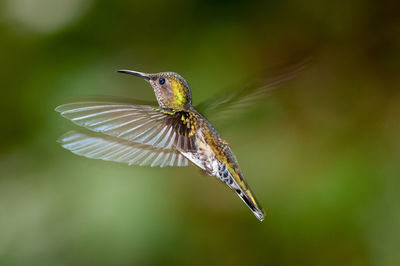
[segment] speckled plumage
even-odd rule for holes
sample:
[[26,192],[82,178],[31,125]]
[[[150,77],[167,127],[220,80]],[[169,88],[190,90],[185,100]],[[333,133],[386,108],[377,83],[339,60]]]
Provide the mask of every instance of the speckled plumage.
[[259,220],[263,220],[263,211],[250,190],[243,176],[236,158],[225,140],[221,138],[218,132],[216,131],[208,120],[200,114],[191,106],[189,109],[185,110],[190,118],[191,124],[197,125],[191,131],[195,138],[197,145],[196,144],[197,149],[188,151],[180,150],[183,155],[196,165],[203,169],[208,175],[215,176],[218,178],[236,192],[255,214]]

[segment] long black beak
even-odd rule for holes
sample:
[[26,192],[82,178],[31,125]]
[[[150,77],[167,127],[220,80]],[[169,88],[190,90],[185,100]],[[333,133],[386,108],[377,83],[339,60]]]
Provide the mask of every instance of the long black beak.
[[150,80],[150,75],[145,73],[129,70],[117,70],[116,72],[127,74],[133,75],[144,79],[148,81]]

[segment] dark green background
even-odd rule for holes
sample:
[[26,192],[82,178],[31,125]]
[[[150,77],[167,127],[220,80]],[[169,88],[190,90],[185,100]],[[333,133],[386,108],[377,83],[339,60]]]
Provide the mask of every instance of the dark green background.
[[[1,114],[0,149],[0,265],[385,265],[400,265],[400,206],[399,202],[400,114],[400,25],[398,5],[383,1],[210,1],[186,1],[2,0],[0,4],[0,110]],[[224,88],[240,88],[244,82],[267,75],[272,67],[312,55],[310,65],[296,79],[285,85],[241,117],[213,125],[230,144],[250,185],[269,215],[261,224],[235,194],[214,178],[202,175],[194,166],[178,169],[143,168],[81,158],[63,149],[55,142],[59,135],[75,127],[53,110],[56,106],[84,95],[104,94],[150,100],[154,98],[151,88],[142,80],[115,73],[116,69],[125,68],[147,72],[174,71],[184,76],[191,86],[194,102],[198,103]]]

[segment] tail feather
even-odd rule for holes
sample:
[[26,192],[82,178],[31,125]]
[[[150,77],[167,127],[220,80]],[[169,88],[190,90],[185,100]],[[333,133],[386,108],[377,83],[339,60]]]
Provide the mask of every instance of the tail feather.
[[257,218],[261,221],[265,220],[264,219],[265,213],[263,209],[260,206],[255,198],[250,191],[251,190],[244,191],[240,189],[235,189],[235,190],[238,195],[250,209]]

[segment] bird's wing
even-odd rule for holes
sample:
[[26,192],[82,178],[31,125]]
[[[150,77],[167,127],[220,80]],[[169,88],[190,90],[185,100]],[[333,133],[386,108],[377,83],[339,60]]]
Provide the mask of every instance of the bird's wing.
[[65,104],[56,108],[56,111],[60,112],[62,116],[70,120],[76,124],[82,126],[95,132],[100,132],[117,138],[155,147],[156,148],[171,149],[174,147],[184,151],[188,151],[195,150],[195,141],[193,134],[189,134],[190,128],[183,118],[181,112],[167,111],[161,110],[155,107],[144,105],[138,105],[104,102],[78,102],[76,103]]
[[236,115],[247,111],[251,105],[253,105],[256,101],[260,101],[267,96],[269,92],[279,87],[284,83],[296,77],[305,67],[310,59],[306,59],[298,63],[285,68],[281,69],[275,74],[269,78],[260,81],[255,84],[251,84],[238,91],[216,96],[199,104],[195,107],[201,114],[209,118],[213,121],[221,120],[225,120]]
[[163,167],[166,166],[188,166],[188,160],[180,153],[175,149],[164,149],[120,139],[114,137],[102,135],[94,133],[86,133],[74,131],[70,131],[60,137],[59,141],[64,148],[78,155],[93,159],[102,159],[102,160],[126,163],[130,165],[138,165],[142,166],[147,165],[152,167],[157,166]]

